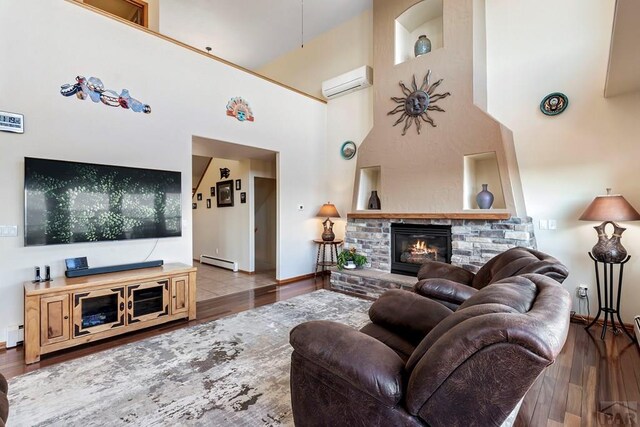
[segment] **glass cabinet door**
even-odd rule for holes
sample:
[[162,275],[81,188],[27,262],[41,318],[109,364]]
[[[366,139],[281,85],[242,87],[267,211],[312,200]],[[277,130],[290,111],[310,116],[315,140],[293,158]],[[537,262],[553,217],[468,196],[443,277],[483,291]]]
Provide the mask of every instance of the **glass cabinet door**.
[[169,314],[169,279],[164,279],[158,281],[132,285],[127,286],[127,324],[154,319]]
[[75,293],[73,296],[73,336],[77,337],[88,334],[100,332],[123,326],[125,325],[125,290],[123,286],[118,288],[104,289],[82,293]]

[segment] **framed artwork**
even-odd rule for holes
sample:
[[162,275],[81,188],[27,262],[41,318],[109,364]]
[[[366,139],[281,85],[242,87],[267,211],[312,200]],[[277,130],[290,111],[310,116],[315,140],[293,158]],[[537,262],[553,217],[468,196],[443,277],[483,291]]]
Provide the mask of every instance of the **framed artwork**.
[[208,210],[209,209],[211,208],[211,199],[208,198],[206,202],[206,206]]
[[215,197],[215,187],[211,187],[210,189],[210,193],[211,197]]
[[202,193],[197,193],[197,199],[198,201],[202,201],[203,198]]
[[217,207],[230,207],[234,206],[234,180],[227,180],[227,181],[216,182],[217,200]]
[[192,203],[192,209],[197,209],[197,203]]
[[241,192],[240,195],[240,199],[241,203],[246,203],[246,192]]
[[236,179],[235,182],[235,190],[239,191],[240,189],[241,191],[241,181],[240,179]]

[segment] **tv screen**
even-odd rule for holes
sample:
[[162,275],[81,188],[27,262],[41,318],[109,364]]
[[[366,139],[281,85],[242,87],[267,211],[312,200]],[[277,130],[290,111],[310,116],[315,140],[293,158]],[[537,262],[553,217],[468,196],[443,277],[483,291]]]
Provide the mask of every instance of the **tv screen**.
[[44,245],[181,236],[181,173],[177,172],[31,158],[25,158],[25,246]]

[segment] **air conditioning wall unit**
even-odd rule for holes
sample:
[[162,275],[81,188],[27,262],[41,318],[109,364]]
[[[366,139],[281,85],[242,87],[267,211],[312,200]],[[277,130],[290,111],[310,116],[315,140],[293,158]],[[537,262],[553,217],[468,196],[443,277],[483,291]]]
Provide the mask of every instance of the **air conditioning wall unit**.
[[373,69],[369,66],[363,66],[328,80],[327,80],[322,83],[322,93],[325,98],[329,100],[336,98],[361,89],[372,86],[373,80]]

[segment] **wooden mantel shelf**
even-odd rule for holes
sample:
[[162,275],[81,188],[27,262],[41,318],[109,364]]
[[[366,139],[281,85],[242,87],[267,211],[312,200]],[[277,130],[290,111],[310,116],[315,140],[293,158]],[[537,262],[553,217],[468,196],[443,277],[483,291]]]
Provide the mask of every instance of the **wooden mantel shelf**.
[[466,220],[505,220],[511,218],[511,214],[507,212],[465,212],[443,213],[396,213],[374,212],[354,212],[346,214],[348,219],[443,219]]

